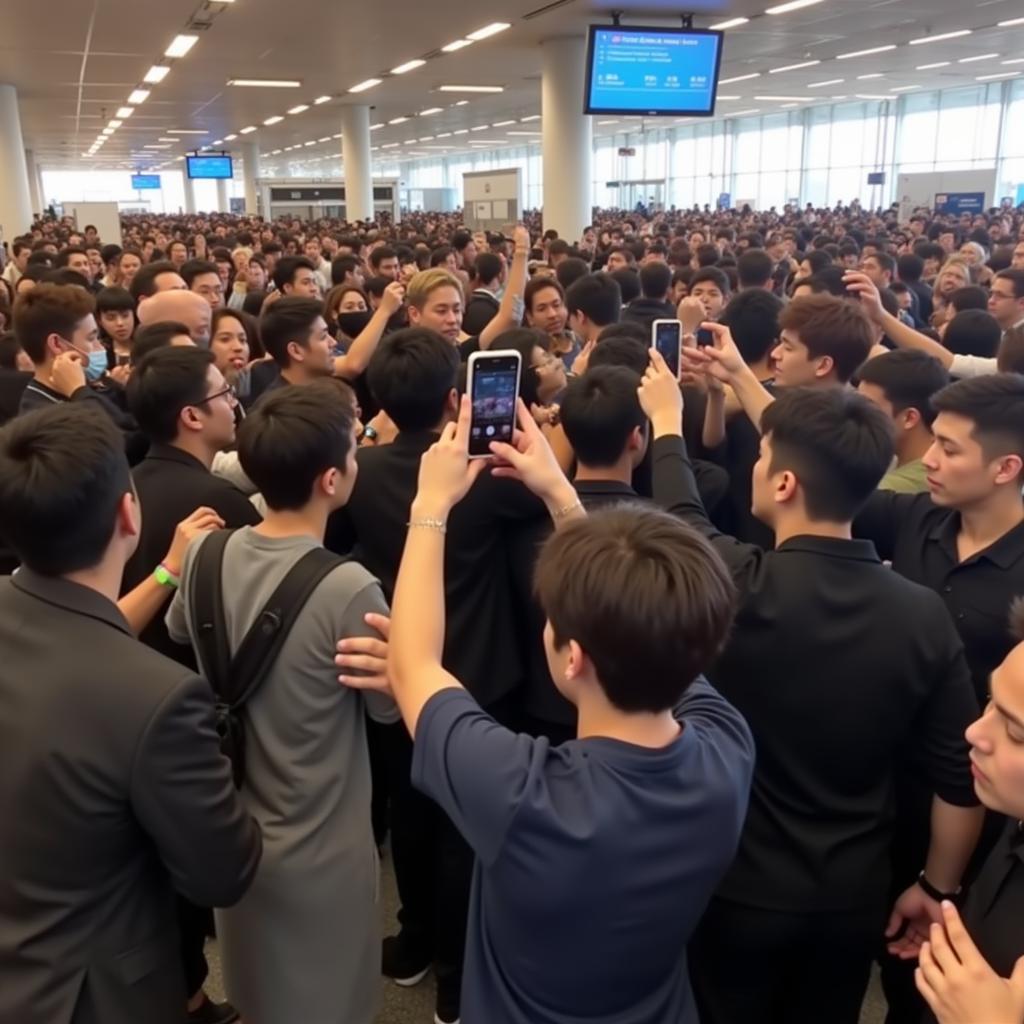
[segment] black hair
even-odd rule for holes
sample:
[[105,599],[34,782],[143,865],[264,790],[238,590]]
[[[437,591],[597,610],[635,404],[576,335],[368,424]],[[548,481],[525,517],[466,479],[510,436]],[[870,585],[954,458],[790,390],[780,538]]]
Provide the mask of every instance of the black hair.
[[17,370],[17,357],[22,350],[21,346],[12,330],[0,332],[0,368],[11,370]]
[[817,274],[822,270],[832,266],[833,262],[828,253],[820,249],[814,249],[804,254],[802,258],[801,262],[807,262],[811,268],[812,274]]
[[711,243],[703,243],[696,248],[695,255],[699,269],[712,267],[718,262],[720,255],[717,247]]
[[495,338],[492,346],[494,350],[513,350],[519,352],[522,359],[520,377],[519,396],[529,409],[532,404],[539,404],[539,378],[536,370],[532,365],[533,348],[539,347],[546,352],[550,351],[550,339],[543,331],[526,327],[505,330]]
[[579,312],[585,315],[598,327],[604,327],[619,320],[622,304],[622,294],[619,284],[612,275],[603,273],[589,275],[574,282],[566,292],[566,304],[570,313]]
[[602,468],[613,466],[620,459],[634,429],[645,429],[646,421],[637,393],[641,377],[626,366],[605,366],[587,369],[587,373],[572,380],[566,390],[560,406],[561,423],[579,463],[587,467]]
[[664,300],[671,286],[672,278],[672,270],[667,263],[656,261],[643,265],[639,272],[639,280],[641,295],[648,298]]
[[179,336],[185,336],[191,340],[189,328],[183,323],[176,321],[162,321],[138,327],[133,338],[131,353],[131,361],[133,365],[137,364],[149,353],[158,349],[170,346],[172,339]]
[[793,471],[803,493],[806,512],[810,519],[842,523],[851,521],[869,498],[888,469],[894,454],[894,430],[891,420],[865,397],[846,388],[788,388],[780,392],[776,401],[767,407],[762,415],[761,428],[771,447],[770,472]]
[[555,270],[555,278],[563,289],[568,289],[576,280],[588,276],[590,272],[590,264],[581,257],[571,256],[558,264]]
[[331,264],[331,275],[332,285],[338,285],[343,283],[349,274],[360,267],[361,262],[356,256],[349,254],[345,254],[335,258]]
[[353,391],[341,381],[326,378],[303,386],[289,386],[274,390],[263,397],[244,419],[237,434],[239,460],[243,469],[262,495],[269,508],[278,511],[300,509],[310,501],[315,480],[328,469],[335,468],[344,474],[353,444],[352,434],[356,405]]
[[728,296],[732,290],[729,277],[723,269],[713,266],[705,266],[693,273],[689,283],[689,289],[691,293],[698,284],[705,282],[709,282],[717,286],[724,296]]
[[269,307],[260,320],[260,333],[263,346],[280,368],[287,368],[290,364],[288,345],[294,341],[304,348],[308,347],[309,335],[317,319],[323,316],[323,305],[321,301],[303,296],[285,296]]
[[842,268],[830,263],[829,265],[811,276],[796,281],[797,285],[809,286],[814,294],[825,294],[842,298],[847,297],[848,293],[843,279],[846,272]]
[[387,259],[397,259],[397,251],[386,245],[377,248],[370,253],[369,259],[369,263],[371,267],[375,272],[379,270],[380,263]]
[[64,266],[64,268],[49,270],[42,278],[42,282],[64,286],[73,286],[88,290],[90,286],[88,279],[80,273]]
[[917,409],[924,423],[929,427],[936,416],[931,404],[932,397],[949,384],[949,374],[937,359],[919,350],[906,349],[891,351],[868,360],[859,368],[858,377],[861,382],[872,384],[881,389],[886,400],[892,405],[894,414],[910,409]]
[[[625,367],[642,377],[649,365],[650,360],[649,345],[646,337],[642,340],[631,333],[623,331],[600,337],[591,355],[588,365],[588,373],[599,367],[612,366]],[[616,326],[626,328],[637,327],[644,331],[638,324],[624,323]]]
[[943,336],[943,344],[951,353],[992,358],[996,356],[1002,334],[999,324],[986,310],[970,308],[956,313],[946,326]]
[[280,259],[274,269],[273,280],[277,290],[283,293],[286,285],[291,285],[296,274],[299,269],[308,269],[315,272],[317,269],[311,261],[304,256],[287,256]]
[[16,417],[0,431],[0,533],[25,567],[47,576],[60,576],[92,567],[101,561],[114,535],[119,505],[133,487],[122,434],[108,415],[93,402],[59,403]]
[[97,316],[105,312],[116,311],[135,311],[135,303],[129,291],[121,287],[114,286],[103,288],[97,293],[95,300],[95,307]]
[[900,279],[908,284],[913,284],[919,282],[924,273],[925,265],[923,258],[915,252],[901,254],[897,260],[897,272]]
[[623,306],[627,305],[641,295],[639,275],[635,266],[631,265],[611,272],[608,274],[619,286]]
[[57,268],[63,268],[68,267],[71,255],[83,255],[88,257],[86,250],[80,247],[75,246],[73,247],[68,247],[60,251],[57,255],[55,264]]
[[204,348],[181,346],[166,346],[150,352],[136,362],[127,387],[127,403],[140,428],[154,443],[172,443],[178,434],[180,413],[184,407],[203,403],[207,395],[207,371],[214,362],[214,353]]
[[217,275],[219,281],[219,272],[216,263],[210,260],[192,259],[187,261],[182,266],[179,272],[185,282],[187,287],[191,290],[194,279],[202,274],[210,274]]
[[500,277],[502,270],[502,261],[497,255],[487,252],[483,252],[478,255],[473,265],[476,279],[481,286],[492,283]]
[[719,322],[728,327],[745,362],[750,365],[764,359],[777,343],[780,333],[779,320],[784,304],[776,295],[762,288],[751,288],[740,292],[731,298],[719,318]]
[[771,283],[774,270],[774,263],[768,253],[761,249],[751,248],[741,254],[737,262],[738,279],[740,288],[765,288]]
[[378,403],[401,431],[422,431],[434,429],[441,420],[450,393],[456,386],[460,361],[457,349],[437,332],[424,328],[409,328],[395,332],[383,339],[370,360],[367,371],[367,384]]
[[150,297],[157,293],[156,280],[162,273],[178,273],[177,267],[169,261],[161,260],[143,265],[134,276],[129,287],[129,292],[136,304],[141,297]]
[[972,435],[982,448],[988,460],[1011,452],[1024,459],[1024,375],[1013,373],[995,373],[954,382],[934,396],[932,404],[936,413],[948,412],[970,420],[973,424]]

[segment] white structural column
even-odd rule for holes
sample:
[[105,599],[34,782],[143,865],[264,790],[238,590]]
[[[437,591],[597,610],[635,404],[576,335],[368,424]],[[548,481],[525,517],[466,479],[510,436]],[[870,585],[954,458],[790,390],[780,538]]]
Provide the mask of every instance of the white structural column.
[[194,180],[188,176],[187,169],[182,171],[184,182],[185,206],[185,213],[194,214],[198,212],[195,191]]
[[365,105],[341,107],[341,123],[346,212],[347,221],[373,220],[374,212],[369,120],[369,107]]
[[553,228],[570,243],[578,241],[592,217],[592,118],[583,114],[585,82],[586,40],[582,37],[546,39],[542,45],[542,141],[543,175],[543,225],[545,230]]
[[0,232],[7,242],[29,230],[33,217],[25,150],[19,116],[17,93],[14,86],[0,83]]
[[217,179],[217,211],[224,213],[229,212],[228,189],[228,179]]
[[248,141],[243,144],[243,168],[245,195],[245,213],[252,215],[257,213],[258,204],[257,193],[258,195],[257,182],[260,173],[259,166],[259,146],[255,141]]
[[25,156],[26,170],[28,181],[31,206],[34,214],[41,214],[44,204],[42,199],[41,180],[34,154],[31,150],[25,150]]

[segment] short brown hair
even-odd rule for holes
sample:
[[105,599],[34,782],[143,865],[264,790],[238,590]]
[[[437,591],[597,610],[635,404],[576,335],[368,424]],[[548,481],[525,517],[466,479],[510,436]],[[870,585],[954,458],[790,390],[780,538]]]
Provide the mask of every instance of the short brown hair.
[[440,267],[435,267],[428,270],[421,271],[414,275],[407,286],[407,301],[409,305],[421,310],[425,305],[431,293],[441,287],[450,286],[456,288],[460,295],[463,296],[463,286],[459,278],[449,271]]
[[34,364],[41,365],[47,361],[47,338],[53,333],[66,339],[70,339],[77,325],[87,316],[95,312],[94,298],[85,290],[76,286],[41,283],[18,296],[13,308],[13,328],[19,343]]
[[556,648],[575,639],[591,660],[610,704],[625,712],[660,712],[675,706],[691,682],[710,665],[725,643],[735,610],[735,589],[722,559],[705,538],[673,516],[658,510],[623,505],[569,524],[546,541],[535,571],[535,592],[552,628]]
[[843,383],[848,382],[858,367],[866,361],[874,344],[874,335],[871,323],[859,305],[847,299],[822,293],[803,296],[795,299],[784,308],[779,317],[779,329],[795,332],[812,358],[831,357],[837,377]]

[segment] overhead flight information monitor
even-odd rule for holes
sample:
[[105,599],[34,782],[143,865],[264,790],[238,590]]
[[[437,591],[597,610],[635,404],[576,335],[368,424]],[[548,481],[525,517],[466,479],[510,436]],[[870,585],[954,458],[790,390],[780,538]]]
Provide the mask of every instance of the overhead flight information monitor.
[[589,34],[585,110],[586,114],[615,114],[709,116],[713,114],[720,66],[723,33],[719,31],[691,29],[615,27],[591,25]]
[[188,177],[194,179],[230,179],[234,175],[231,156],[197,156],[187,156],[186,160]]

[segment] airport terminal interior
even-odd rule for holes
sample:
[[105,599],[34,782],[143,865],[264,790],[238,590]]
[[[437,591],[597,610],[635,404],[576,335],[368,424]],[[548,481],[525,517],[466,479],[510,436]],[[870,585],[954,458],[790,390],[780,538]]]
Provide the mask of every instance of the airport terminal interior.
[[0,5],[0,1024],[1024,1024],[1024,4],[1019,0],[393,0],[53,0]]

